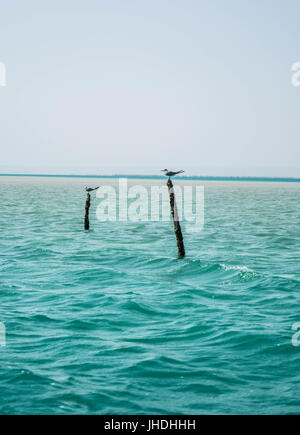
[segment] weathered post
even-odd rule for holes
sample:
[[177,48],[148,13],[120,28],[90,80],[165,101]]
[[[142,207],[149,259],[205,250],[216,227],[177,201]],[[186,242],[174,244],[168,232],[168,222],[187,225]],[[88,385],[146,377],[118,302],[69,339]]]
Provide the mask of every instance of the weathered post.
[[90,193],[87,193],[87,197],[85,207],[85,220],[84,227],[85,225],[85,230],[89,230],[90,229],[89,216],[89,211],[90,207],[91,199]]
[[177,242],[178,252],[179,258],[183,259],[185,256],[185,250],[181,228],[179,220],[178,210],[176,202],[175,194],[172,182],[170,178],[167,183],[168,188],[169,192],[170,202],[171,212],[174,224],[174,229],[176,237]]

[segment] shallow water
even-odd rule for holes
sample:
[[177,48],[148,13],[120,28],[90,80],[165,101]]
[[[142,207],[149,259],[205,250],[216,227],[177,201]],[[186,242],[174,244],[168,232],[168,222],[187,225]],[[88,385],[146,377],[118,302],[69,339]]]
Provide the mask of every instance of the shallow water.
[[83,232],[84,193],[82,187],[93,182],[80,179],[39,179],[2,177],[0,181],[0,229],[0,321],[6,325],[7,346],[0,348],[0,414],[72,414],[189,414],[300,413],[300,349],[292,346],[292,325],[300,320],[300,230],[300,183],[205,182],[205,229],[199,233],[187,232],[183,223],[187,256],[185,260],[178,260],[172,224],[157,222],[140,223],[98,222],[95,211],[99,199],[93,198],[91,214],[91,232]]

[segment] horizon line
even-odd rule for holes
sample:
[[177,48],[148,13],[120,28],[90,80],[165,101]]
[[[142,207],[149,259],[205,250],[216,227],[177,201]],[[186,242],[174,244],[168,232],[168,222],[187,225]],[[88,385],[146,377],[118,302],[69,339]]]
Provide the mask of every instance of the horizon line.
[[[159,180],[164,179],[167,177],[160,175],[127,174],[95,175],[97,174],[59,174],[17,173],[0,173],[0,177],[19,177],[52,178],[81,178],[114,179],[118,178],[141,179],[157,179]],[[225,176],[192,175],[188,176],[177,176],[176,179],[181,180],[192,180],[215,181],[245,181],[268,182],[300,182],[300,178],[296,177],[281,177],[259,176]]]

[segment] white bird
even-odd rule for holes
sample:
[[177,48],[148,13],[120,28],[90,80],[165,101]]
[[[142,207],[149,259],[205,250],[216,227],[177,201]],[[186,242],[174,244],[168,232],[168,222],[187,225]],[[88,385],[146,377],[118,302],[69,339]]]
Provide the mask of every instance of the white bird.
[[169,177],[169,180],[172,176],[173,177],[177,175],[186,172],[182,170],[177,172],[173,172],[168,170],[169,169],[165,169],[160,172],[164,172],[165,176]]
[[90,193],[90,192],[98,190],[100,187],[101,186],[94,188],[89,188],[87,187],[85,188],[86,192]]

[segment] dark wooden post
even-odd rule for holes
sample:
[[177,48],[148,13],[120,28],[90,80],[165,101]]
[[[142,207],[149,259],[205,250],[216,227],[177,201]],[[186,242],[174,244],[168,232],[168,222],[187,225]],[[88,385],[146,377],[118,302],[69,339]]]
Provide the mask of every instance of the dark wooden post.
[[185,250],[181,228],[179,220],[178,211],[177,205],[176,202],[175,194],[172,182],[170,178],[167,183],[168,188],[169,192],[170,202],[171,212],[174,224],[174,229],[176,237],[177,242],[178,252],[179,258],[184,258],[185,256]]
[[88,192],[85,207],[85,230],[89,230],[90,229],[89,216],[89,212],[91,200],[90,192],[89,194]]

